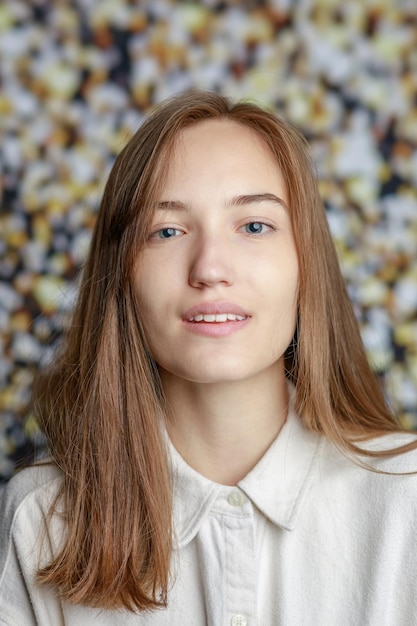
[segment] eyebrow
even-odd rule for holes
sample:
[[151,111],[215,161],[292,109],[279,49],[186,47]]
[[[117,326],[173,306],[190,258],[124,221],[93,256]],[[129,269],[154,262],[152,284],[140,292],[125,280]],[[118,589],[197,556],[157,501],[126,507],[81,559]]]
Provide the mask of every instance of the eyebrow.
[[[247,194],[235,196],[227,203],[229,207],[238,206],[243,206],[251,204],[255,204],[265,202],[271,202],[280,205],[286,210],[288,210],[288,206],[283,199],[276,195],[271,193],[263,193],[259,194]],[[166,201],[161,201],[157,203],[156,208],[158,210],[189,211],[190,207],[186,204],[180,201],[174,200],[170,200]]]
[[279,205],[288,210],[287,205],[283,199],[271,193],[264,193],[260,194],[248,194],[237,196],[231,199],[229,203],[230,206],[244,206],[248,204],[255,204],[265,202],[271,202]]

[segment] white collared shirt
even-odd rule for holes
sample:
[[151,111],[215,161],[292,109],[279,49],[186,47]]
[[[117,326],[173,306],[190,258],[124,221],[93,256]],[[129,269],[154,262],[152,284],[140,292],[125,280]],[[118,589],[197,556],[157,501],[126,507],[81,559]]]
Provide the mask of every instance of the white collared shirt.
[[[292,409],[280,434],[254,469],[235,488],[216,484],[191,469],[171,446],[174,481],[174,525],[176,544],[172,560],[172,580],[166,609],[137,614],[120,611],[105,611],[70,605],[60,601],[53,590],[36,586],[34,579],[38,562],[39,533],[45,529],[45,512],[60,483],[59,471],[52,467],[24,470],[10,482],[5,495],[1,516],[0,541],[0,624],[10,626],[168,626],[417,626],[417,477],[378,474],[362,468],[339,453],[325,438],[306,430]],[[386,460],[372,461],[379,469],[395,472],[417,471],[417,453],[413,452]],[[366,444],[375,448],[398,446],[413,435],[389,435]],[[55,518],[47,531],[51,551],[62,538],[63,529]],[[43,553],[43,562],[51,555]]]

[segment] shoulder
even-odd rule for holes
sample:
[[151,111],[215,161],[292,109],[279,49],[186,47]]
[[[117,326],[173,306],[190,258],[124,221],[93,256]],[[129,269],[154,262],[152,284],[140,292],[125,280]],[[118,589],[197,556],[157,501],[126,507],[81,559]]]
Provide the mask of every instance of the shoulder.
[[347,461],[369,469],[372,473],[383,473],[389,475],[416,475],[417,479],[417,433],[401,431],[400,432],[392,433],[362,441],[357,442],[358,449],[363,451],[363,454],[344,453],[340,451],[334,452],[334,446],[328,444],[326,449],[333,448],[333,452],[328,455],[331,457],[335,455],[345,456]]
[[39,567],[49,560],[54,549],[63,533],[49,533],[48,513],[59,492],[62,481],[60,472],[53,464],[35,466],[21,471],[10,480],[2,494],[0,521],[0,611],[6,623],[15,624],[37,623],[34,612],[34,604],[45,606],[45,616],[51,609],[52,605],[45,600],[47,594],[37,591],[36,576]]
[[11,507],[15,507],[24,502],[26,498],[33,496],[38,496],[53,483],[60,483],[62,475],[61,472],[52,462],[42,464],[34,465],[20,471],[12,477],[6,485],[2,499],[4,506]]
[[[319,460],[319,483],[354,508],[361,507],[365,511],[369,509],[397,511],[406,518],[407,512],[413,520],[417,519],[417,448],[413,446],[417,439],[416,433],[400,432],[379,437],[363,442],[357,444],[365,453],[356,455],[338,449],[329,439],[323,438]],[[411,449],[406,452],[395,452],[399,448],[411,444]]]
[[1,526],[0,541],[6,540],[17,523],[29,517],[34,521],[37,512],[44,516],[58,493],[61,483],[61,473],[56,466],[49,464],[32,466],[17,473],[8,483],[2,495],[1,506],[2,513],[0,522]]

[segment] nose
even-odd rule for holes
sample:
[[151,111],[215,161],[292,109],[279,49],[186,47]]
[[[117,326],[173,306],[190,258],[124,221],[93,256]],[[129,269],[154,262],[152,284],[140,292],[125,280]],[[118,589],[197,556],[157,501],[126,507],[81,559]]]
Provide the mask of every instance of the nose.
[[234,283],[234,274],[232,257],[231,242],[219,235],[213,235],[199,238],[196,242],[194,251],[190,261],[189,278],[189,282],[191,286],[201,288],[214,286],[219,284],[230,285]]

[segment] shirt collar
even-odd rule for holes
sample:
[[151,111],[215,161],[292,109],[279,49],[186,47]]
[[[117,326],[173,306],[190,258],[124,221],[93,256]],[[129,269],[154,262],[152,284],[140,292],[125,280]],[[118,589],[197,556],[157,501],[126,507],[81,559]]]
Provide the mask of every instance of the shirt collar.
[[238,486],[261,512],[274,524],[291,531],[295,526],[297,517],[314,476],[314,470],[320,446],[323,440],[318,434],[306,429],[298,415],[294,411],[291,404],[287,419],[279,434],[265,454],[251,471],[239,482]]
[[[313,477],[313,471],[322,439],[319,435],[306,429],[293,409],[295,390],[290,387],[290,404],[287,419],[278,436],[255,467],[236,486],[242,490],[255,506],[274,524],[287,530],[292,530],[295,526],[297,517]],[[177,546],[181,548],[192,540],[220,494],[234,489],[211,481],[188,466],[168,439],[173,477],[173,501],[174,529]]]

